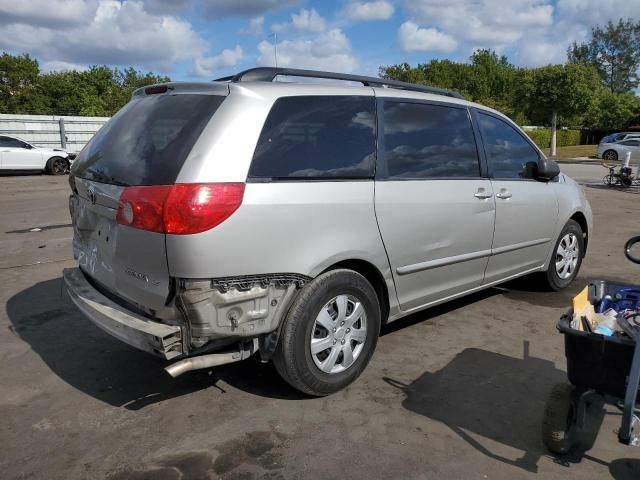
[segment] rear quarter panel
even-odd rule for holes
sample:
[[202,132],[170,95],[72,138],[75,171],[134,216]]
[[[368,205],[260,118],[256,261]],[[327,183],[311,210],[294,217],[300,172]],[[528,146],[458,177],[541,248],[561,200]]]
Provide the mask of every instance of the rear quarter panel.
[[247,183],[242,205],[229,219],[209,231],[194,235],[167,235],[166,239],[170,276],[185,278],[206,278],[273,273],[297,273],[314,277],[333,264],[348,259],[358,259],[368,261],[377,267],[388,282],[390,297],[395,297],[387,258],[378,229],[373,206],[374,181],[321,181],[315,182]]

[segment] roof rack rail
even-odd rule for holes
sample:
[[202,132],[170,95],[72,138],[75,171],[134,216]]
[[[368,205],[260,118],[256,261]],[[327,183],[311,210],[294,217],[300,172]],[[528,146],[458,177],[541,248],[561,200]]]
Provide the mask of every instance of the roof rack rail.
[[442,95],[460,99],[465,99],[462,95],[454,91],[446,89],[381,78],[321,71],[271,67],[259,67],[242,71],[234,75],[216,79],[215,81],[225,81],[234,83],[255,81],[260,82],[271,82],[278,76],[288,76],[340,80],[361,83],[365,86],[378,87],[386,87]]

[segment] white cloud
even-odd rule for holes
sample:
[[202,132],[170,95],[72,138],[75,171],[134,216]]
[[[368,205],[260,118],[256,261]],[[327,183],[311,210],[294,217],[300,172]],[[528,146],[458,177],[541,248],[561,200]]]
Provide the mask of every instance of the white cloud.
[[640,19],[640,11],[637,0],[558,0],[556,9],[560,20],[571,20],[579,25],[589,27],[597,25],[604,25],[608,20],[612,20],[615,24],[621,18],[625,20],[629,18],[637,20]]
[[[418,25],[419,30],[435,30],[451,37],[467,51],[473,46],[508,52],[515,63],[525,66],[537,66],[566,61],[566,51],[571,42],[589,40],[591,28],[597,25],[604,26],[609,19],[616,23],[619,18],[640,20],[640,11],[637,7],[637,1],[620,0],[518,0],[404,0],[403,5],[411,23]],[[416,31],[404,26],[407,37]]]
[[[68,29],[62,29],[51,26],[42,26],[35,22],[30,24],[18,22],[5,25],[0,40],[0,48],[15,52],[28,52],[46,62],[56,61],[84,65],[90,64],[133,65],[155,69],[170,70],[175,62],[191,59],[200,55],[206,50],[207,44],[193,29],[188,21],[169,15],[154,15],[145,11],[142,2],[132,0],[121,2],[114,0],[99,0],[98,7],[93,15],[82,24]],[[21,14],[26,17],[29,11],[25,11]],[[37,11],[30,14],[37,15]]]
[[[349,40],[340,29],[333,29],[311,40],[286,40],[278,43],[277,47],[278,55],[278,66],[297,68],[305,68],[344,72],[353,72],[359,63],[353,54]],[[272,43],[263,40],[258,46],[259,56],[257,60],[258,65],[265,66],[274,66],[274,47]]]
[[385,20],[391,18],[394,12],[394,8],[392,4],[385,0],[377,0],[379,1],[365,2],[351,2],[345,6],[344,13],[347,17],[353,20],[360,21]]
[[44,62],[40,67],[41,71],[45,73],[55,72],[74,71],[72,70],[81,71],[86,70],[88,66],[66,62],[60,61],[50,61],[48,62]]
[[200,58],[195,61],[194,70],[198,76],[211,76],[217,69],[228,68],[234,66],[243,58],[243,52],[240,46],[236,45],[235,49],[225,49],[218,55],[210,57]]
[[151,13],[158,14],[175,14],[183,11],[187,9],[191,4],[191,0],[144,0],[145,11],[146,10]]
[[410,20],[401,25],[398,34],[398,41],[403,51],[420,51],[443,52],[453,52],[457,47],[457,42],[453,37],[434,28],[421,28]]
[[230,16],[256,16],[267,12],[273,10],[298,4],[300,0],[204,0],[204,10],[207,15],[212,18],[218,18]]
[[98,7],[98,0],[32,0],[28,1],[0,0],[0,23],[4,24],[17,23],[41,26],[62,26],[79,25],[91,19],[95,14]]
[[250,19],[248,24],[246,28],[241,29],[239,33],[246,35],[258,35],[262,34],[263,30],[264,20],[264,16],[258,16]]
[[405,4],[415,23],[426,26],[435,27],[459,40],[483,44],[490,47],[514,42],[521,38],[524,32],[531,28],[548,27],[553,23],[553,7],[548,0],[482,0],[478,2],[471,2],[467,0],[408,0]]
[[326,20],[313,8],[310,10],[302,9],[297,13],[291,13],[291,23],[285,23],[275,24],[271,26],[272,31],[279,33],[289,31],[294,31],[316,33],[323,32],[326,28]]

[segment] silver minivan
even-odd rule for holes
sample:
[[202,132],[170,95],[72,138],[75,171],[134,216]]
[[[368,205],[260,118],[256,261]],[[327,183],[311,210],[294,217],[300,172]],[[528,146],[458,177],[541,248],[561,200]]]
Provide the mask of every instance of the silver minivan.
[[[466,101],[455,92],[377,78],[288,69],[256,68],[210,83],[169,83],[140,88],[78,155],[71,172],[69,205],[74,228],[73,249],[79,267],[63,271],[68,292],[79,309],[99,327],[128,344],[174,362],[165,369],[172,375],[238,361],[258,352],[263,361],[273,360],[281,376],[299,391],[318,396],[330,394],[355,381],[370,360],[382,325],[407,315],[520,276],[536,273],[554,291],[568,286],[578,273],[592,229],[591,209],[580,187],[560,171],[511,120],[494,110]],[[294,83],[294,76],[335,80],[331,82]]]

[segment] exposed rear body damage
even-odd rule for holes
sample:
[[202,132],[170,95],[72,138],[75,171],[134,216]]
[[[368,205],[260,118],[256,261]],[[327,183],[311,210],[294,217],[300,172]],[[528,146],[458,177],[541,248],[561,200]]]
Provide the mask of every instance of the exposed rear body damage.
[[[572,256],[583,256],[591,226],[591,210],[579,187],[563,175],[511,120],[495,111],[466,101],[453,92],[365,77],[339,77],[364,86],[272,83],[273,74],[312,76],[320,73],[259,68],[216,83],[167,83],[137,90],[128,104],[90,141],[75,161],[70,178],[72,193],[69,204],[74,227],[73,249],[79,267],[63,274],[73,301],[96,325],[131,345],[178,363],[166,368],[173,375],[241,360],[259,351],[263,360],[271,360],[290,385],[312,395],[325,395],[345,387],[362,372],[374,350],[381,324],[531,272],[545,271],[554,289],[566,287],[580,268],[561,278],[552,276],[558,267],[565,275],[567,250],[557,239],[581,239]],[[320,71],[321,78],[337,76]]]

